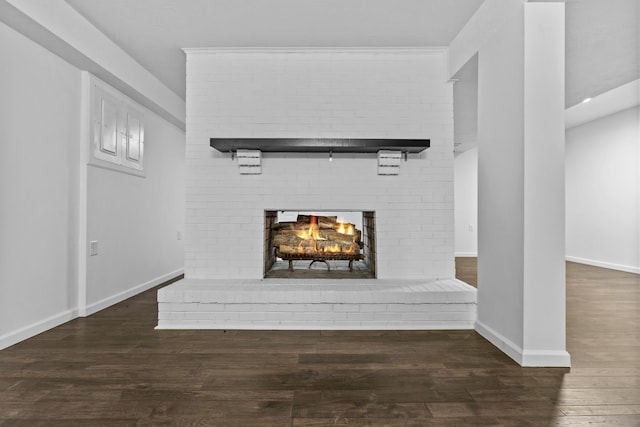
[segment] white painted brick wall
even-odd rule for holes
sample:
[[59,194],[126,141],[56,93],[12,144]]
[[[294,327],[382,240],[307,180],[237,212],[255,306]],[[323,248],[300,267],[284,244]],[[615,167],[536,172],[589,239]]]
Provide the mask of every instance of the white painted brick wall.
[[[306,328],[323,327],[332,329],[363,328],[433,329],[467,329],[472,328],[477,316],[475,303],[458,303],[436,304],[431,303],[413,304],[305,304],[305,311],[290,309],[289,304],[225,304],[213,303],[207,304],[191,303],[160,306],[158,317],[160,328],[171,328],[192,327],[212,329],[229,328],[239,329],[254,328]],[[276,305],[280,310],[273,310]]]
[[[446,81],[446,53],[442,50],[378,52],[225,52],[193,50],[187,52],[187,106],[185,276],[189,278],[261,278],[263,266],[263,210],[370,210],[376,212],[378,278],[449,278],[454,276],[453,181],[453,89]],[[210,137],[342,137],[365,138],[431,138],[431,148],[401,164],[399,176],[377,176],[376,155],[334,155],[333,163],[323,154],[285,154],[263,153],[262,175],[240,175],[236,161],[208,146]]]

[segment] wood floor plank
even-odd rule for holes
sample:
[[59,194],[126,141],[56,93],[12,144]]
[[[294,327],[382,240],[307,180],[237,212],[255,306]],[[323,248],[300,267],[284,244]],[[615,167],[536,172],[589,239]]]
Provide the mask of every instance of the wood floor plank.
[[433,418],[423,403],[403,403],[357,402],[313,401],[303,403],[294,404],[292,415],[295,418],[318,418],[338,420],[344,420],[376,419],[385,418],[394,419],[396,418],[417,420]]
[[[567,347],[572,357],[573,368],[522,368],[474,331],[154,331],[157,320],[156,288],[86,318],[76,319],[0,352],[0,426],[155,426],[159,425],[312,427],[323,426],[562,426],[598,425],[605,426],[640,426],[640,276],[572,263],[567,263]],[[477,286],[475,258],[456,259],[459,278]]]
[[313,354],[300,354],[299,356],[298,363],[303,364],[339,364],[343,365],[347,364],[368,364],[391,363],[391,359],[390,355],[377,353],[371,354],[326,354],[328,353],[321,354],[315,353]]
[[102,418],[88,419],[81,420],[72,418],[61,419],[55,420],[30,418],[25,420],[21,419],[0,420],[0,426],[5,427],[94,427],[98,426],[103,427],[138,427],[138,419],[106,419]]
[[437,419],[410,419],[396,418],[358,419],[338,417],[332,418],[294,418],[292,426],[295,427],[422,427],[437,426],[441,427],[456,426],[497,426],[502,425],[495,419],[479,419],[475,422],[467,419],[455,419],[449,420]]
[[400,388],[378,389],[372,390],[348,390],[296,391],[293,404],[294,410],[299,406],[304,406],[308,404],[328,403],[332,402],[339,403],[354,403],[358,404],[375,403],[413,403],[436,402],[472,402],[473,398],[466,390],[460,389],[451,390],[427,389],[423,388],[419,389],[408,387]]
[[558,407],[563,414],[569,416],[591,416],[596,415],[600,416],[615,415],[640,415],[640,405],[636,404],[630,405],[619,404],[611,405],[600,405],[580,405],[576,406],[570,405],[559,405]]
[[426,405],[435,418],[460,417],[473,417],[477,416],[482,417],[521,417],[526,416],[551,418],[556,417],[559,412],[555,405],[548,401],[533,400],[529,401],[519,402],[510,401],[506,402],[502,401],[466,402],[451,402],[447,403],[433,402]]
[[587,425],[590,426],[613,427],[636,427],[640,425],[640,415],[608,415],[604,416],[570,416],[558,417],[553,425],[560,426],[583,426]]

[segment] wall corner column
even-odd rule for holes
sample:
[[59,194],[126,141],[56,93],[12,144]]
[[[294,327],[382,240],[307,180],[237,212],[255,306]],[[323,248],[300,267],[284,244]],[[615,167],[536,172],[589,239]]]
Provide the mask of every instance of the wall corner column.
[[565,150],[564,101],[565,58],[564,43],[565,34],[564,3],[526,3],[524,18],[524,196],[523,341],[523,351],[521,365],[526,366],[570,366],[570,357],[566,350],[565,226],[565,171],[564,154]]
[[450,44],[451,70],[455,73],[473,54],[478,53],[478,101],[477,124],[478,158],[478,318],[475,330],[522,366],[570,366],[570,357],[566,350],[564,123],[564,3],[487,0]]

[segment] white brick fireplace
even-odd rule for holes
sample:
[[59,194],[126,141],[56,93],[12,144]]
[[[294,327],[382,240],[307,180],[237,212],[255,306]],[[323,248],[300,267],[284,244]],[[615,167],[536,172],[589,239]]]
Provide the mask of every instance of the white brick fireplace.
[[[187,49],[187,103],[185,280],[159,293],[160,316],[159,327],[184,327],[327,328],[366,327],[368,317],[399,327],[429,327],[428,319],[439,319],[431,327],[472,327],[475,319],[475,291],[454,280],[453,160],[453,92],[446,76],[446,49],[327,50],[319,49],[231,50]],[[263,279],[264,211],[375,211],[377,244],[377,279],[366,281],[304,282]],[[376,154],[333,154],[332,162],[326,153],[263,153],[261,173],[253,175],[240,174],[236,160],[210,147],[209,138],[429,138],[432,147],[401,162],[399,176],[378,176]],[[400,315],[399,304],[429,302],[422,295],[431,285],[450,283],[461,299],[442,297],[430,301],[438,304],[455,303],[444,310],[455,314],[449,323],[440,315]],[[317,304],[317,315],[298,314],[306,304]],[[366,304],[377,305],[363,308],[377,316],[355,316]],[[410,306],[419,313],[434,312],[433,307]],[[380,321],[370,327],[384,327]],[[447,288],[437,285],[438,293]]]

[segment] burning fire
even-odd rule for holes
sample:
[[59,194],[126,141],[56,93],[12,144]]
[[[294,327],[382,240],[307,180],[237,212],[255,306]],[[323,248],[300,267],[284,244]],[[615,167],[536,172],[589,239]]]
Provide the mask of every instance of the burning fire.
[[[297,231],[295,235],[302,240],[297,246],[293,252],[299,254],[328,253],[332,253],[355,254],[359,252],[359,246],[354,243],[338,243],[332,242],[326,236],[321,234],[317,216],[311,216],[309,227],[305,229]],[[355,229],[353,224],[346,223],[338,221],[334,230],[339,233],[344,235],[355,236]]]
[[343,222],[338,222],[338,228],[336,231],[339,233],[347,235],[354,235],[354,228],[352,224],[346,224]]
[[334,253],[338,253],[341,252],[341,248],[339,244],[333,244],[335,245],[327,246],[323,248],[324,252]]
[[300,231],[296,233],[296,236],[302,239],[307,240],[312,240],[316,241],[321,240],[327,240],[320,235],[318,224],[318,220],[316,216],[311,216],[309,229]]

